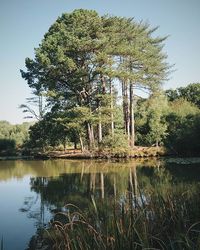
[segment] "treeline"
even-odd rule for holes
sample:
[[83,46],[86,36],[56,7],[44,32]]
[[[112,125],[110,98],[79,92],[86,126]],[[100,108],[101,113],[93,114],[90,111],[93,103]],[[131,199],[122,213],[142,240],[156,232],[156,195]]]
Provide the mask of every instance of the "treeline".
[[[35,95],[34,102],[38,104],[38,114],[27,105],[22,105],[26,111],[30,112],[40,121],[30,128],[30,138],[28,146],[45,149],[51,146],[56,146],[62,144],[65,149],[68,143],[73,143],[75,148],[79,146],[82,150],[100,150],[108,148],[123,148],[128,150],[136,145],[151,146],[166,145],[176,152],[193,152],[198,153],[199,99],[198,98],[199,84],[193,84],[185,88],[180,88],[176,90],[170,90],[164,93],[161,86],[166,79],[171,67],[166,61],[167,56],[162,52],[163,44],[166,38],[154,37],[154,33],[158,28],[151,28],[149,24],[142,22],[137,23],[133,18],[126,18],[114,16],[100,16],[94,11],[81,9],[73,12],[63,14],[49,29],[41,43],[35,50],[35,59],[26,58],[26,71],[21,70],[22,77],[26,80]],[[148,98],[144,99],[136,95],[138,89],[148,92]]]
[[[168,90],[165,92],[157,92],[151,95],[147,98],[137,98],[135,105],[135,144],[138,146],[165,146],[171,153],[176,154],[199,155],[200,143],[200,108],[195,104],[197,100],[195,97],[192,101],[187,101],[191,96],[191,92],[194,88],[198,99],[200,92],[200,83],[196,83],[180,89],[188,90],[186,96],[183,97],[179,95],[172,101],[172,93],[176,93],[179,89],[173,90]],[[74,144],[74,148],[81,147],[78,136],[74,127],[78,125],[78,118],[74,117],[70,121],[70,125],[73,121],[73,127],[67,131],[66,126],[69,124],[63,124],[64,113],[48,112],[42,120],[34,124],[30,129],[30,139],[26,145],[30,148],[38,148],[44,150],[50,148],[59,148],[64,149],[68,146]],[[108,148],[108,149],[115,148],[119,150],[122,148],[126,150],[130,149],[124,130],[123,117],[123,109],[122,105],[117,105],[116,107],[114,127],[115,132],[114,136],[108,135],[104,135],[101,143],[96,142],[96,144],[100,150]],[[83,142],[87,144],[87,136]]]
[[[177,154],[200,155],[200,108],[197,104],[199,100],[200,92],[200,83],[193,83],[195,84],[190,84],[186,87],[178,88],[174,90],[170,89],[163,93],[163,94],[151,96],[147,100],[142,100],[137,103],[136,122],[136,132],[139,145],[145,145],[149,146],[157,140],[158,143],[165,146],[173,153]],[[184,95],[180,93],[184,93]]]
[[[159,145],[164,144],[178,152],[187,152],[190,143],[191,133],[196,141],[197,136],[196,131],[198,127],[198,102],[197,98],[191,94],[186,94],[181,89],[167,91],[167,97],[162,91],[162,84],[167,78],[171,67],[166,61],[167,57],[162,50],[166,37],[158,37],[154,35],[157,28],[152,28],[149,24],[142,22],[137,22],[132,18],[128,18],[113,16],[100,16],[95,11],[82,9],[63,14],[48,30],[38,48],[35,49],[35,55],[34,59],[26,58],[26,71],[21,70],[22,77],[26,80],[34,95],[34,104],[38,104],[38,114],[26,104],[21,106],[25,112],[31,112],[39,121],[31,127],[28,147],[36,147],[45,149],[50,146],[56,146],[62,144],[65,149],[67,143],[73,143],[75,148],[79,146],[82,150],[100,150],[108,148],[123,148],[128,150],[136,145]],[[136,96],[138,89],[148,92],[148,98],[146,99]],[[199,89],[199,83],[190,87]],[[196,146],[190,150],[196,152]]]
[[[200,83],[194,83],[184,87],[178,88],[174,90],[171,89],[164,92],[155,93],[147,98],[137,98],[135,105],[135,119],[136,141],[136,145],[144,146],[162,145],[170,149],[172,153],[179,154],[199,155],[200,143],[200,110],[197,104],[200,94]],[[50,112],[45,115],[43,119],[36,123],[30,123],[24,122],[23,124],[13,125],[6,121],[0,121],[0,154],[12,154],[19,150],[30,150],[35,148],[45,150],[50,148],[61,149],[74,145],[75,148],[80,147],[79,139],[74,130],[66,130],[66,126],[64,126],[61,117],[56,113]],[[100,148],[116,148],[117,150],[121,148],[128,149],[127,144],[127,139],[124,135],[123,116],[123,108],[120,104],[116,107],[115,120],[115,137],[107,136],[103,138]],[[180,90],[184,92],[184,96],[180,94]]]
[[29,127],[34,124],[32,123],[25,122],[22,124],[13,125],[6,121],[0,121],[0,154],[8,154],[8,153],[12,154],[16,152],[16,150],[22,148],[25,142],[28,141],[29,135]]

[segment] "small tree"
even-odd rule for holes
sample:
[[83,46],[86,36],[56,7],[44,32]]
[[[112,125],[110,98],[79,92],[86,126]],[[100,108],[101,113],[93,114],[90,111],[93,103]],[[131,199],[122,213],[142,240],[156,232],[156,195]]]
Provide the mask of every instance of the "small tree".
[[167,126],[165,118],[168,111],[168,104],[167,99],[163,93],[159,91],[160,92],[156,92],[149,98],[148,103],[149,104],[148,111],[148,121],[150,130],[148,135],[148,139],[151,144],[153,143],[157,146],[161,143],[166,136],[167,135],[166,130],[167,132]]

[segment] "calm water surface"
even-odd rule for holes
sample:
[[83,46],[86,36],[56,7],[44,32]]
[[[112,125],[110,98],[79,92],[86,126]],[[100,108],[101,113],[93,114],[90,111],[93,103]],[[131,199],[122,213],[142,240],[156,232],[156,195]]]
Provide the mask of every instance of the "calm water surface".
[[135,195],[145,188],[147,188],[153,192],[154,189],[159,189],[164,191],[170,187],[184,191],[191,190],[194,185],[196,188],[200,187],[200,158],[180,159],[155,160],[157,159],[123,161],[72,161],[68,160],[38,161],[0,161],[0,239],[3,244],[5,250],[22,250],[27,248],[30,240],[38,228],[47,226],[50,219],[54,216],[56,212],[64,210],[64,205],[70,203],[76,204],[82,209],[86,209],[91,203],[91,195],[95,198],[97,205],[106,200],[116,199],[120,202],[125,197],[127,192],[134,191]]

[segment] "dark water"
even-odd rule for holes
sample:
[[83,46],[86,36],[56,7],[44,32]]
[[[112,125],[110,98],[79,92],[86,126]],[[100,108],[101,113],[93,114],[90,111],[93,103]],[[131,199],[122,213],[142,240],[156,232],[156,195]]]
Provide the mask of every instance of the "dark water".
[[158,189],[164,192],[169,188],[180,189],[184,192],[188,190],[192,193],[193,187],[200,188],[200,158],[178,159],[158,160],[154,159],[139,160],[123,161],[75,161],[65,160],[43,161],[0,161],[0,239],[3,244],[5,250],[22,250],[27,248],[30,240],[38,228],[47,226],[50,220],[57,211],[63,211],[65,204],[72,203],[78,206],[82,209],[87,209],[91,204],[91,196],[95,198],[97,204],[104,200],[109,201],[114,198],[119,201],[123,199],[128,191],[132,190],[136,194],[145,188],[152,191]]

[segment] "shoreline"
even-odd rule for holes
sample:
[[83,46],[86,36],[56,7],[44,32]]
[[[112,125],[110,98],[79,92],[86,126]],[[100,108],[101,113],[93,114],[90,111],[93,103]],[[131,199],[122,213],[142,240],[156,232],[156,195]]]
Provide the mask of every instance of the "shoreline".
[[74,150],[70,149],[63,151],[59,151],[35,152],[31,151],[29,155],[15,154],[17,155],[4,155],[0,156],[0,160],[38,160],[59,159],[121,159],[142,158],[162,157],[173,156],[179,156],[174,154],[173,154],[162,147],[135,147],[135,148],[128,151],[124,150],[110,149],[101,150],[87,151],[81,152],[81,150]]

